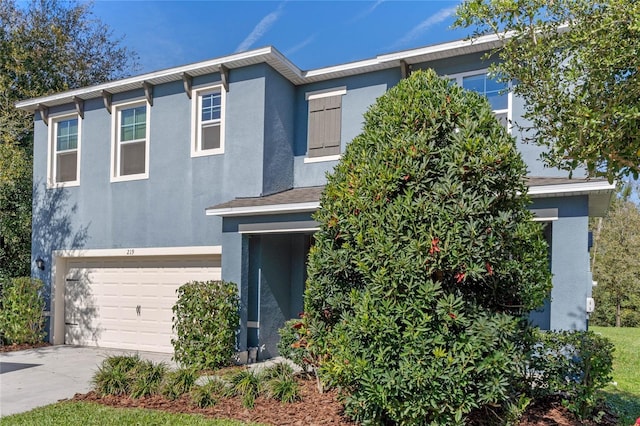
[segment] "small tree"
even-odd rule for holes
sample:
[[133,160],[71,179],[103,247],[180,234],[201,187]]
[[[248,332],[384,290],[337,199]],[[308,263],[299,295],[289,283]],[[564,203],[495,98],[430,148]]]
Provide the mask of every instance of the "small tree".
[[343,389],[347,411],[357,420],[383,423],[426,424],[460,423],[472,409],[502,402],[510,396],[510,381],[519,367],[517,346],[518,317],[541,305],[550,288],[546,249],[539,225],[533,222],[527,208],[525,166],[505,128],[499,124],[485,98],[450,84],[432,71],[417,71],[379,98],[366,114],[363,133],[354,139],[328,181],[315,217],[321,226],[310,254],[305,306],[309,346],[325,353],[320,372],[322,379]]
[[239,301],[237,285],[233,283],[221,281],[214,281],[200,282],[195,281],[183,285],[177,290],[178,300],[173,308],[173,329],[176,335],[172,342],[174,349],[174,359],[182,365],[199,369],[214,369],[230,363],[236,348],[236,333],[239,323]]
[[33,114],[15,108],[15,103],[22,100],[99,83],[129,75],[137,66],[137,56],[122,45],[122,40],[115,38],[112,31],[93,14],[89,2],[50,0],[32,0],[28,1],[0,0],[0,276],[13,277],[29,275],[30,267],[32,192]]
[[599,284],[594,290],[594,297],[596,301],[596,310],[592,317],[595,324],[615,326],[636,326],[640,325],[640,259],[638,255],[640,251],[640,211],[637,205],[623,197],[614,201],[607,215],[602,221],[600,232],[596,232],[597,251],[593,253],[594,277]]

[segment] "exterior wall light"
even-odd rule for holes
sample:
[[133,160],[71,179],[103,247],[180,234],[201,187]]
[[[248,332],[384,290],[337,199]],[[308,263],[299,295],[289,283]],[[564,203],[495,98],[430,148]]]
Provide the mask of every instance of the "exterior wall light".
[[36,265],[39,270],[44,270],[45,268],[45,262],[42,258],[38,257],[35,261]]

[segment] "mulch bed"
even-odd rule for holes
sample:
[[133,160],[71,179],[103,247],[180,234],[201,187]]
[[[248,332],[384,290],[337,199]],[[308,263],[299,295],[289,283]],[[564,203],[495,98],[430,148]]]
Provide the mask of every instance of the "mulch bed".
[[153,409],[179,413],[200,414],[208,417],[234,419],[274,425],[291,426],[317,426],[324,425],[341,426],[356,425],[342,415],[343,407],[337,400],[337,394],[334,390],[320,394],[316,391],[315,380],[305,379],[299,379],[301,401],[285,404],[272,399],[260,396],[256,399],[254,409],[248,409],[243,407],[239,398],[222,398],[215,406],[207,408],[200,408],[192,405],[187,394],[174,401],[168,400],[160,396],[151,396],[138,399],[133,399],[126,396],[109,396],[99,397],[94,391],[87,394],[76,394],[72,400],[95,402],[113,407],[140,408]]
[[[223,398],[214,407],[200,408],[192,405],[187,394],[174,401],[168,400],[160,396],[153,396],[136,399],[125,396],[110,396],[100,397],[94,391],[87,394],[76,394],[72,400],[94,402],[118,408],[140,408],[160,410],[178,413],[200,414],[208,417],[233,419],[280,426],[325,425],[345,426],[357,424],[344,417],[342,405],[337,401],[337,391],[329,391],[321,394],[316,391],[315,380],[299,378],[302,401],[286,404],[262,396],[257,398],[253,410],[243,407],[239,398]],[[596,426],[594,422],[577,420],[557,399],[547,399],[531,404],[518,426]],[[616,416],[606,414],[597,425],[604,426],[613,426],[617,424]],[[488,424],[484,421],[473,421],[472,425]]]
[[51,344],[46,342],[40,342],[42,343],[30,344],[22,344],[4,345],[0,345],[0,353],[18,351],[43,347],[51,346]]
[[[336,391],[332,390],[321,394],[317,392],[315,379],[299,378],[301,401],[286,404],[261,396],[257,398],[253,410],[243,407],[239,398],[221,398],[214,407],[200,408],[192,405],[187,394],[173,401],[160,396],[153,396],[136,399],[125,396],[99,396],[93,391],[86,394],[76,394],[72,400],[93,402],[120,408],[140,408],[160,410],[178,413],[200,414],[208,417],[233,419],[282,426],[318,426],[322,425],[339,426],[352,426],[356,424],[343,416],[343,407],[338,400]],[[529,406],[518,426],[596,426],[594,422],[577,420],[557,399],[550,398],[545,400],[537,401]],[[51,346],[48,342],[32,345],[10,345],[0,346],[0,352],[7,352]],[[613,426],[617,424],[617,418],[610,413],[606,413],[597,425],[604,426]]]

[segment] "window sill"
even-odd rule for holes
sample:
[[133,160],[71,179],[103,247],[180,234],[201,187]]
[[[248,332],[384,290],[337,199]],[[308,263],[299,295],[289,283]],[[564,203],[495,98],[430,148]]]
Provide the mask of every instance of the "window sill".
[[112,176],[110,182],[114,183],[117,182],[121,182],[139,180],[144,180],[149,178],[148,173],[143,173],[145,174],[128,175],[122,176]]
[[191,156],[192,158],[196,157],[200,157],[218,155],[224,154],[224,150],[223,148],[219,148],[217,149],[205,150],[197,151],[193,151],[191,152]]
[[69,187],[76,187],[80,186],[80,182],[78,179],[77,181],[59,182],[48,182],[47,187],[47,189],[57,189]]
[[314,163],[332,161],[336,161],[341,159],[342,155],[338,153],[338,155],[325,156],[319,157],[305,157],[304,159],[304,163]]

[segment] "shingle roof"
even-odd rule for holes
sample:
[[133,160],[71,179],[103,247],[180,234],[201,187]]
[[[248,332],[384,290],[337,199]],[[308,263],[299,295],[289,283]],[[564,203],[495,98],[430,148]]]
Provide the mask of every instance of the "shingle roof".
[[210,207],[207,209],[224,209],[231,208],[254,207],[283,204],[294,204],[301,203],[318,202],[324,186],[315,186],[311,187],[302,187],[290,189],[277,193],[259,197],[242,197]]
[[[312,187],[300,187],[287,190],[278,193],[257,197],[242,197],[209,207],[207,210],[214,210],[244,208],[308,203],[319,202],[324,186],[314,186]],[[556,185],[571,186],[580,184],[591,183],[602,183],[607,181],[602,179],[577,179],[546,177],[527,177],[527,183],[529,188],[538,187],[546,187]]]

